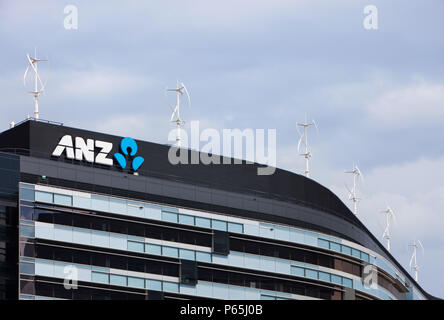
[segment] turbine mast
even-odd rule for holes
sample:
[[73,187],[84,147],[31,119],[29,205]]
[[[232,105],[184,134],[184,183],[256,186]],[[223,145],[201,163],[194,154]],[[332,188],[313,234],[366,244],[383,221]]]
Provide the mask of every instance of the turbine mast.
[[383,234],[383,238],[387,239],[386,240],[386,246],[388,251],[390,251],[391,247],[390,246],[390,237],[391,239],[390,232],[390,223],[391,219],[395,220],[395,215],[393,210],[388,206],[387,205],[387,209],[383,211],[380,212],[383,213],[386,215],[386,227]]
[[363,180],[363,176],[361,172],[357,166],[353,164],[353,170],[349,171],[345,171],[345,173],[349,173],[353,175],[353,186],[351,190],[346,186],[346,187],[349,192],[349,200],[353,201],[353,213],[358,216],[358,210],[357,203],[361,200],[357,195],[357,180],[358,178],[362,180]]
[[[304,156],[305,160],[305,175],[308,179],[310,177],[309,162],[309,161],[312,156],[312,155],[309,149],[308,138],[308,133],[307,129],[308,127],[313,125],[317,128],[316,122],[313,119],[311,123],[307,123],[307,119],[306,118],[304,123],[297,123],[297,127],[296,128],[300,137],[298,143],[298,152],[302,152],[300,150],[301,144],[304,144],[305,148],[304,149],[304,153],[300,153],[301,156]],[[302,132],[297,128],[299,127],[303,127]]]
[[413,269],[414,273],[415,281],[418,282],[418,273],[419,267],[417,263],[417,250],[420,246],[421,247],[423,252],[424,250],[424,248],[420,240],[416,240],[418,241],[414,241],[413,244],[409,244],[409,246],[413,247],[413,251],[412,256],[410,260],[410,268]]
[[[24,76],[24,84],[26,87],[26,77],[28,72],[30,68],[33,70],[34,74],[34,87],[33,91],[28,91],[33,95],[34,99],[34,118],[38,120],[39,118],[39,108],[38,99],[40,94],[44,91],[45,85],[41,80],[40,75],[39,77],[37,63],[40,62],[45,61],[49,61],[46,59],[38,59],[37,57],[36,48],[35,51],[34,57],[32,57],[28,54],[27,53],[27,58],[29,63],[25,71]],[[40,84],[40,89],[39,87]]]
[[175,92],[176,94],[176,104],[174,107],[170,104],[168,100],[168,96],[166,96],[168,104],[169,104],[171,109],[172,109],[172,113],[170,121],[176,123],[177,130],[176,139],[176,145],[177,147],[181,147],[181,127],[185,122],[185,121],[181,119],[180,110],[181,99],[184,93],[187,95],[188,101],[188,105],[190,106],[191,105],[190,96],[183,82],[181,82],[179,86],[179,81],[177,81],[177,85],[175,89],[166,89],[166,95],[170,92]]

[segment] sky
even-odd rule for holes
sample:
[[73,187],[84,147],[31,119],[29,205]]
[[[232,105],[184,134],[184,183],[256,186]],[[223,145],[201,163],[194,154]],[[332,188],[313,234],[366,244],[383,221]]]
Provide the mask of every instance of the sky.
[[[359,185],[359,219],[382,241],[385,219],[381,211],[389,205],[397,215],[392,231],[392,253],[408,271],[411,252],[407,245],[419,238],[426,250],[418,253],[419,282],[428,293],[444,298],[444,279],[439,276],[444,270],[444,150],[443,144],[444,110],[443,19],[444,2],[440,0],[383,1],[341,0],[277,0],[113,1],[0,1],[0,87],[1,97],[0,128],[5,131],[11,121],[20,122],[33,112],[32,98],[23,84],[23,73],[26,67],[26,54],[37,48],[38,57],[50,59],[40,66],[42,79],[47,82],[46,91],[40,98],[40,117],[72,126],[166,144],[168,134],[173,127],[164,94],[165,88],[175,86],[177,78],[185,82],[191,94],[192,106],[182,110],[186,121],[199,120],[201,128],[277,129],[277,166],[303,175],[305,160],[298,154],[296,123],[308,118],[316,120],[320,131],[309,131],[310,146],[313,156],[310,162],[311,178],[328,187],[352,208],[345,185],[351,186],[351,177],[343,172],[357,163],[365,178]],[[364,29],[364,8],[372,4],[378,9],[378,29]],[[64,7],[73,4],[78,10],[78,29],[66,29]]]

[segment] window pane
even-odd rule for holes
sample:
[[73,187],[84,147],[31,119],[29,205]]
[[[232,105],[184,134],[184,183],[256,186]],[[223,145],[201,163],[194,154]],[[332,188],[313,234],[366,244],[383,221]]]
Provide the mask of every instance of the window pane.
[[73,198],[73,206],[80,208],[90,209],[91,207],[91,199],[89,198],[87,198],[75,196]]
[[342,277],[332,274],[331,277],[331,282],[338,284],[342,284]]
[[369,255],[367,253],[361,252],[361,257],[363,261],[364,259],[364,261],[369,263]]
[[347,278],[343,278],[342,281],[343,279],[343,285],[347,287],[352,288],[353,286],[353,281],[351,279]]
[[164,282],[163,285],[163,290],[167,292],[179,292],[179,287],[177,283],[168,282]]
[[54,195],[54,203],[57,204],[67,206],[72,206],[72,197],[67,195],[55,194]]
[[212,228],[216,230],[225,231],[227,231],[227,222],[218,220],[212,220]]
[[330,279],[330,274],[325,272],[319,272],[319,280],[325,281],[328,282],[332,281]]
[[304,277],[304,268],[292,266],[291,269],[291,274],[294,275],[302,277]]
[[195,260],[195,252],[192,250],[180,249],[180,258],[183,259],[191,260]]
[[342,253],[349,255],[351,255],[351,248],[347,246],[343,245],[342,244],[341,249]]
[[318,272],[314,270],[308,269],[306,269],[305,272],[307,278],[311,278],[316,279],[318,278]]
[[162,211],[162,220],[170,222],[174,222],[177,223],[178,219],[178,215],[175,213],[168,212]]
[[42,202],[52,203],[53,201],[53,195],[52,193],[37,191],[35,193],[35,201]]
[[361,253],[360,251],[356,249],[352,249],[352,256],[353,256],[357,258],[361,258],[360,253]]
[[131,287],[144,288],[145,284],[145,282],[143,278],[128,277],[128,286]]
[[178,257],[178,249],[176,248],[168,247],[164,246],[163,248],[162,246],[162,251],[164,256],[174,257]]
[[92,281],[95,282],[104,283],[108,284],[109,282],[109,275],[104,273],[93,272],[91,273]]
[[112,198],[110,198],[109,201],[109,206],[110,212],[120,214],[125,214],[126,212],[126,202],[127,201],[118,199]]
[[163,254],[161,252],[161,246],[159,245],[149,244],[145,244],[145,252],[146,252],[150,254],[159,255]]
[[205,228],[211,228],[211,220],[206,218],[198,217],[195,218],[196,223],[196,227],[197,226]]
[[25,263],[21,262],[20,265],[20,273],[27,274],[33,274],[35,273],[34,264],[32,263]]
[[329,249],[329,241],[322,239],[318,239],[318,246],[322,248]]
[[91,195],[91,205],[92,209],[100,211],[109,211],[109,199],[108,197],[93,195]]
[[24,237],[34,238],[35,236],[35,231],[34,226],[26,225],[20,225],[20,235]]
[[132,241],[128,241],[128,250],[133,251],[140,252],[144,252],[144,243],[136,242]]
[[193,216],[180,214],[179,217],[179,223],[190,225],[194,225],[194,218]]
[[340,244],[334,242],[330,242],[330,249],[334,251],[341,252],[341,248]]
[[24,200],[34,201],[34,190],[26,189],[21,188],[20,191],[20,197],[23,201]]
[[200,251],[196,252],[196,259],[197,261],[206,262],[211,262],[211,255],[210,253],[202,252],[198,252]]
[[228,231],[231,232],[239,233],[243,233],[243,225],[238,223],[236,223],[228,222]]
[[110,277],[110,284],[114,285],[123,286],[127,286],[127,280],[126,276],[119,275],[115,275],[111,274]]
[[146,282],[146,287],[148,290],[161,291],[162,291],[162,282],[158,280],[153,280],[147,279]]

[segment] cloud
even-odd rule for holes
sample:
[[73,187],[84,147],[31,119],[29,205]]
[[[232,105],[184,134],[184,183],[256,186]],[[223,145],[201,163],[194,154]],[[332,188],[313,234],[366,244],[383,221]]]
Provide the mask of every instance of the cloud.
[[420,127],[442,121],[444,114],[444,84],[440,83],[430,83],[423,80],[417,83],[397,88],[388,89],[375,99],[364,104],[364,107],[370,116],[376,121],[381,122],[385,125],[408,126],[416,125]]

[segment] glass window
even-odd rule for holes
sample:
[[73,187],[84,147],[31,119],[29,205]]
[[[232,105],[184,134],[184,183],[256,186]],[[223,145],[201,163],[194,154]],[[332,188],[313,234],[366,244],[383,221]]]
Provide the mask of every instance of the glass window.
[[163,246],[162,249],[163,255],[165,256],[174,257],[178,257],[178,249],[176,248]]
[[331,277],[331,282],[342,285],[342,277],[341,277],[337,275],[332,274]]
[[72,197],[67,195],[55,194],[54,195],[54,203],[57,204],[67,206],[72,206]]
[[100,211],[109,211],[109,198],[107,197],[95,195],[91,195],[91,205],[92,209]]
[[341,245],[341,252],[348,255],[351,255],[351,248],[347,246],[343,245]]
[[32,207],[24,206],[20,206],[20,219],[22,219],[33,220],[33,216],[34,208]]
[[320,270],[319,275],[319,280],[325,281],[328,282],[332,281],[330,279],[330,274],[325,272],[321,272]]
[[322,248],[329,249],[329,241],[322,239],[318,239],[318,246]]
[[132,202],[128,201],[128,205],[127,209],[128,215],[139,217],[145,217],[145,208],[143,204],[135,202]]
[[243,233],[243,225],[238,223],[236,223],[228,222],[228,231],[231,232],[239,233]]
[[161,291],[162,291],[162,282],[158,280],[156,280],[146,279],[145,281],[146,287],[148,290]]
[[145,252],[150,253],[148,254],[161,255],[162,253],[162,249],[160,245],[149,244],[145,244]]
[[144,288],[145,286],[145,282],[143,278],[129,277],[128,278],[128,286],[131,287]]
[[34,264],[32,263],[25,263],[21,262],[20,265],[20,273],[27,274],[34,274],[35,272]]
[[179,292],[179,287],[177,283],[167,282],[163,282],[163,290],[167,292]]
[[212,228],[216,230],[225,231],[227,231],[227,222],[219,220],[214,220],[213,218],[212,223]]
[[80,208],[89,209],[91,208],[91,199],[89,198],[80,197],[76,196],[73,196],[73,206],[76,207]]
[[178,221],[178,215],[175,213],[168,212],[162,211],[162,220],[165,221],[177,223]]
[[302,277],[304,277],[305,273],[304,272],[304,268],[293,266],[291,266],[291,274],[294,275]]
[[309,269],[306,269],[305,272],[307,278],[319,279],[318,278],[318,271],[313,270]]
[[197,251],[196,254],[196,259],[197,261],[206,262],[211,262],[211,255],[210,253],[202,252]]
[[20,191],[20,197],[23,201],[24,200],[34,201],[34,190],[26,189],[21,188]]
[[51,193],[39,191],[36,191],[35,194],[35,201],[42,202],[52,203],[53,201],[53,194]]
[[108,284],[109,282],[109,275],[105,273],[96,272],[92,272],[91,274],[91,278],[93,282],[105,283]]
[[34,226],[29,225],[25,225],[21,224],[20,227],[20,235],[24,237],[34,238],[35,236],[35,231]]
[[350,288],[353,288],[353,281],[351,279],[347,278],[343,278],[342,281],[343,281],[343,285]]
[[112,198],[109,199],[109,204],[110,212],[120,214],[125,214],[126,212],[127,207],[126,206],[126,201],[124,200]]
[[144,243],[131,241],[128,241],[128,250],[133,251],[140,252],[144,252]]
[[195,252],[193,250],[181,249],[179,251],[180,256],[178,256],[182,259],[193,260],[195,260]]
[[180,214],[179,217],[179,223],[190,225],[194,225],[194,218],[193,216]]
[[125,276],[119,275],[115,275],[111,274],[110,277],[110,284],[114,285],[123,286],[127,286],[127,277]]
[[196,227],[197,226],[205,228],[211,228],[211,220],[206,218],[198,217],[196,217],[195,220]]
[[337,243],[333,242],[330,242],[330,249],[334,251],[341,252],[341,245]]
[[360,259],[361,257],[360,253],[361,253],[360,251],[356,249],[352,249],[352,256],[353,256]]
[[361,259],[368,263],[370,262],[369,255],[367,253],[361,252]]

